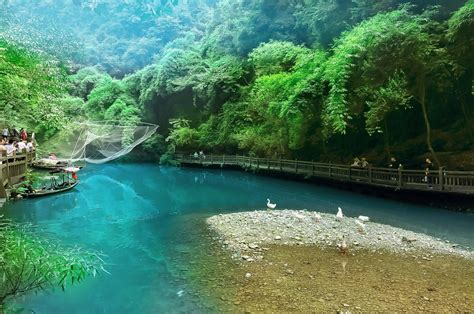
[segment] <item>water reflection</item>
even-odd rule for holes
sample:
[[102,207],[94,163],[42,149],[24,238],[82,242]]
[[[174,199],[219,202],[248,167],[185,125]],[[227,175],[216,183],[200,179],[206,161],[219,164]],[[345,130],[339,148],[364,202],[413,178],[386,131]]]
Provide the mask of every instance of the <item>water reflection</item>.
[[[109,164],[100,166],[89,166],[81,173],[79,186],[70,192],[36,200],[27,200],[7,204],[4,210],[5,214],[13,219],[37,223],[46,235],[69,245],[79,245],[102,251],[108,256],[110,276],[103,276],[97,280],[91,280],[64,293],[56,292],[50,297],[42,295],[29,297],[24,304],[36,311],[49,313],[64,312],[84,312],[84,305],[91,312],[121,313],[126,312],[192,311],[203,306],[200,293],[190,286],[190,264],[207,252],[206,240],[196,232],[202,228],[205,217],[213,214],[246,210],[265,209],[266,199],[270,198],[281,208],[307,209],[335,213],[339,205],[348,216],[367,215],[374,221],[423,232],[473,247],[474,215],[464,214],[380,199],[324,187],[258,176],[243,172],[159,167],[155,165],[123,164]],[[350,267],[346,258],[340,257],[332,261],[344,274]],[[196,216],[201,225],[189,220],[188,216]]]
[[342,269],[342,271],[345,275],[346,271],[346,266],[348,262],[348,258],[346,257],[341,257],[338,261],[340,262]]

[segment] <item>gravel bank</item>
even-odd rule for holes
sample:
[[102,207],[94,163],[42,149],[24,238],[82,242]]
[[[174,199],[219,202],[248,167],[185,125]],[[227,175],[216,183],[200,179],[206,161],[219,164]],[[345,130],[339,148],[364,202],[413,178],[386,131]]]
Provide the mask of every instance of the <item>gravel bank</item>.
[[336,219],[336,215],[298,210],[269,210],[216,215],[206,219],[210,229],[216,232],[224,245],[233,252],[233,258],[240,258],[251,262],[263,258],[264,253],[267,249],[264,245],[302,245],[307,246],[314,245],[325,248],[331,247],[337,249],[338,244],[341,244],[343,235],[348,246],[349,254],[361,249],[367,249],[373,251],[388,251],[402,255],[417,256],[429,260],[432,254],[446,254],[460,256],[469,259],[474,259],[474,251],[460,248],[455,244],[423,234],[373,222],[366,222],[362,228],[357,222],[357,218],[345,217],[341,220]]

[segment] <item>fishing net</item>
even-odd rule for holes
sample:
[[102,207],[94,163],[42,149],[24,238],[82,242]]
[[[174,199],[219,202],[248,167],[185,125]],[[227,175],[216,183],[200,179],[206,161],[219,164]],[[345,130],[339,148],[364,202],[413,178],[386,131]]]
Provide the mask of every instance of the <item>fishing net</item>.
[[54,148],[50,147],[49,152],[57,155],[58,160],[70,162],[84,161],[88,163],[101,164],[121,157],[129,153],[137,146],[152,136],[156,131],[158,126],[146,123],[140,123],[137,125],[117,125],[109,121],[99,122],[101,123],[87,122],[77,123],[67,131],[67,135],[63,135],[57,144]]

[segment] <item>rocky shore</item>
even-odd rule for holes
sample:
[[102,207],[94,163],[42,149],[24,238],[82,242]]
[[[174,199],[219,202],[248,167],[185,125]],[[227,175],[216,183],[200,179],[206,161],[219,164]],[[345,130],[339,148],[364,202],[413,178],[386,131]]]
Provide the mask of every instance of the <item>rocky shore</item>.
[[436,254],[443,254],[462,257],[470,260],[474,260],[474,252],[468,248],[461,248],[456,244],[426,235],[374,222],[361,223],[357,218],[344,217],[338,220],[336,215],[300,210],[269,210],[216,215],[206,219],[210,229],[216,232],[224,246],[232,252],[234,258],[250,262],[263,259],[267,246],[275,245],[306,246],[315,246],[337,250],[342,243],[343,236],[347,245],[348,254],[353,254],[358,250],[366,250],[373,252],[386,251],[400,255],[415,256],[429,261]]

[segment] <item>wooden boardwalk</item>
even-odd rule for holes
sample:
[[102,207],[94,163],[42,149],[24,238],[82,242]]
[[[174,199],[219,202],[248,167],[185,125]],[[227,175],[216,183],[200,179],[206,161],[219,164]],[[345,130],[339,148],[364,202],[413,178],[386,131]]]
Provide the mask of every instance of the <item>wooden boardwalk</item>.
[[308,178],[318,178],[349,183],[362,184],[397,190],[423,191],[447,194],[455,194],[474,195],[474,171],[462,171],[432,170],[427,177],[424,170],[412,170],[385,168],[369,166],[365,168],[353,167],[348,165],[292,160],[262,158],[234,155],[211,155],[201,158],[181,154],[176,156],[177,160],[183,165],[212,166],[226,167],[230,166],[259,171],[290,174]]
[[31,152],[26,152],[10,157],[5,157],[0,155],[0,199],[7,198],[6,188],[18,182],[25,175],[27,168],[35,158],[35,151]]

